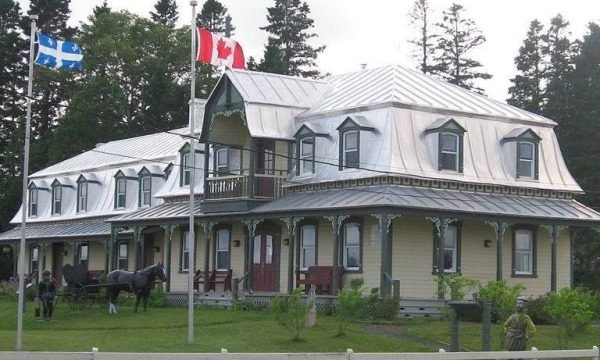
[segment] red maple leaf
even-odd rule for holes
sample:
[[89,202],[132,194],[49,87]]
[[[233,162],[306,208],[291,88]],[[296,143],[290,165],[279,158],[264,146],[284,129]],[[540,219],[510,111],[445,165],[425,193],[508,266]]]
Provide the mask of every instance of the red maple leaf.
[[226,42],[221,38],[220,38],[217,44],[217,46],[218,58],[222,59],[226,59],[230,56],[232,52],[231,47],[227,46]]

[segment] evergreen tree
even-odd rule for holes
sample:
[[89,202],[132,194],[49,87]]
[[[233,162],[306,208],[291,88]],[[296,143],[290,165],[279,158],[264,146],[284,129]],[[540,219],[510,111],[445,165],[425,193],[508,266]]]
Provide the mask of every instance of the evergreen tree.
[[[546,71],[547,85],[545,91],[546,104],[544,111],[544,115],[560,123],[564,119],[568,117],[572,110],[572,106],[568,95],[570,91],[569,76],[572,70],[572,62],[574,54],[573,44],[568,37],[569,34],[567,28],[569,24],[559,13],[557,16],[551,19],[551,23],[548,31],[543,38],[545,43],[543,49],[543,53],[546,58]],[[558,131],[559,139],[561,135],[561,129],[559,126]]]
[[489,79],[493,76],[478,69],[483,66],[480,62],[468,56],[469,52],[473,49],[483,44],[486,40],[472,19],[464,17],[464,13],[465,9],[461,5],[454,3],[449,9],[443,12],[443,22],[436,24],[439,34],[437,48],[438,54],[435,59],[434,72],[453,84],[469,89],[473,89],[482,93],[482,89],[474,87],[474,80],[479,79]]
[[176,23],[179,16],[175,0],[158,0],[154,7],[156,12],[150,12],[151,18],[154,22],[164,25],[173,27]]
[[414,56],[419,60],[420,66],[420,71],[426,74],[433,72],[431,63],[434,55],[435,45],[435,35],[433,35],[431,27],[431,15],[432,11],[430,5],[429,0],[415,0],[413,7],[409,14],[411,25],[418,31],[418,37],[408,41],[415,46],[415,52]]
[[[266,46],[263,60],[259,66],[264,71],[273,72],[282,74],[314,78],[319,76],[315,61],[317,57],[326,47],[314,47],[308,44],[308,40],[318,36],[310,31],[314,26],[314,21],[309,17],[310,9],[307,3],[300,0],[275,0],[274,6],[269,8],[267,18],[269,25],[260,28],[270,34],[268,42]],[[274,58],[277,52],[281,56],[280,61]]]
[[258,66],[259,66],[256,60],[253,56],[251,56],[248,58],[247,65],[247,69],[251,71],[257,71],[259,70]]
[[[201,11],[196,17],[197,25],[217,34],[226,35],[227,16],[229,18],[228,9],[217,0],[206,0]],[[235,27],[230,22],[229,37],[234,34]]]
[[510,98],[508,99],[508,103],[517,107],[539,114],[541,114],[544,103],[544,95],[543,88],[545,76],[543,60],[543,42],[542,37],[543,26],[536,18],[530,24],[527,36],[519,50],[519,54],[514,60],[518,73],[511,81],[512,85],[509,89]]
[[104,0],[101,6],[95,6],[93,10],[91,20],[100,16],[103,14],[108,13],[112,10],[111,9],[108,5],[106,0]]

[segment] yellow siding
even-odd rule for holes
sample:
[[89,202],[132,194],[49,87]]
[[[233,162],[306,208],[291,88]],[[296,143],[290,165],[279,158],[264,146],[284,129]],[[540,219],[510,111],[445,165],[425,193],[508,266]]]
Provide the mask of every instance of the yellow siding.
[[249,134],[239,114],[235,114],[229,117],[221,116],[216,116],[209,135],[209,139],[216,142],[226,144],[242,146],[246,145],[247,138]]
[[275,169],[287,172],[288,166],[288,142],[279,140],[275,141]]
[[[105,246],[105,241],[89,241],[88,244],[89,245],[88,252],[88,270],[104,270],[105,268],[106,255]],[[51,252],[50,248],[48,252]]]

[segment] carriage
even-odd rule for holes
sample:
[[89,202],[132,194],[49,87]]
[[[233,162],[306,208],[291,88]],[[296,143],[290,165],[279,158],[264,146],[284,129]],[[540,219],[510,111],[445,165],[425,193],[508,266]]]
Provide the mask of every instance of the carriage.
[[93,304],[106,304],[109,285],[101,282],[100,279],[102,273],[88,271],[85,265],[81,264],[73,265],[65,264],[62,269],[64,278],[67,284],[59,294],[71,309],[82,309],[93,306]]

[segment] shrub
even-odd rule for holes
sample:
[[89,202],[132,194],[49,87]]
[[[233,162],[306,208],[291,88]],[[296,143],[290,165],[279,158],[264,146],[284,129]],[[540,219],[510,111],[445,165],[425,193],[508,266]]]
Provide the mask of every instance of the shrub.
[[337,336],[342,337],[346,335],[346,329],[349,322],[355,320],[358,316],[359,313],[364,306],[365,301],[362,296],[363,290],[364,279],[360,278],[351,279],[350,288],[344,288],[338,295],[339,305],[336,310],[336,316],[338,323],[338,331]]
[[235,311],[248,311],[257,310],[258,308],[254,302],[249,298],[238,298],[233,301],[232,305],[232,309]]
[[450,296],[450,300],[463,300],[465,296],[479,285],[479,281],[475,279],[467,277],[457,273],[453,273],[448,275],[438,276],[436,280],[435,280],[438,286],[439,291],[441,292],[437,294],[441,297],[446,298],[449,293]]
[[520,283],[510,286],[504,281],[490,281],[487,285],[479,287],[478,300],[483,301],[487,300],[492,302],[492,312],[491,316],[493,322],[503,321],[508,318],[514,309],[516,304],[516,299],[526,288]]
[[554,293],[549,296],[546,302],[545,309],[553,320],[559,325],[559,344],[562,349],[564,340],[564,348],[568,347],[568,338],[581,331],[590,323],[593,316],[593,313],[588,303],[589,297],[587,293],[581,289],[562,288],[558,293]]
[[552,319],[544,307],[545,307],[547,300],[547,296],[538,296],[540,297],[530,299],[527,303],[525,307],[525,311],[530,317],[532,321],[535,325],[545,325],[554,324]]
[[586,296],[586,301],[589,305],[590,309],[593,313],[592,320],[596,321],[600,320],[600,292],[590,290],[585,292]]
[[163,308],[167,306],[167,297],[165,292],[163,288],[162,287],[158,287],[151,290],[149,298],[149,305],[150,307],[159,308]]
[[303,302],[302,296],[303,290],[302,288],[296,288],[288,297],[276,297],[271,303],[269,309],[274,313],[278,323],[293,335],[293,341],[301,341],[300,332],[304,327],[308,310],[312,305],[312,301]]
[[17,295],[15,291],[15,288],[10,284],[6,282],[2,281],[1,283],[0,281],[0,300],[15,301],[17,300]]

